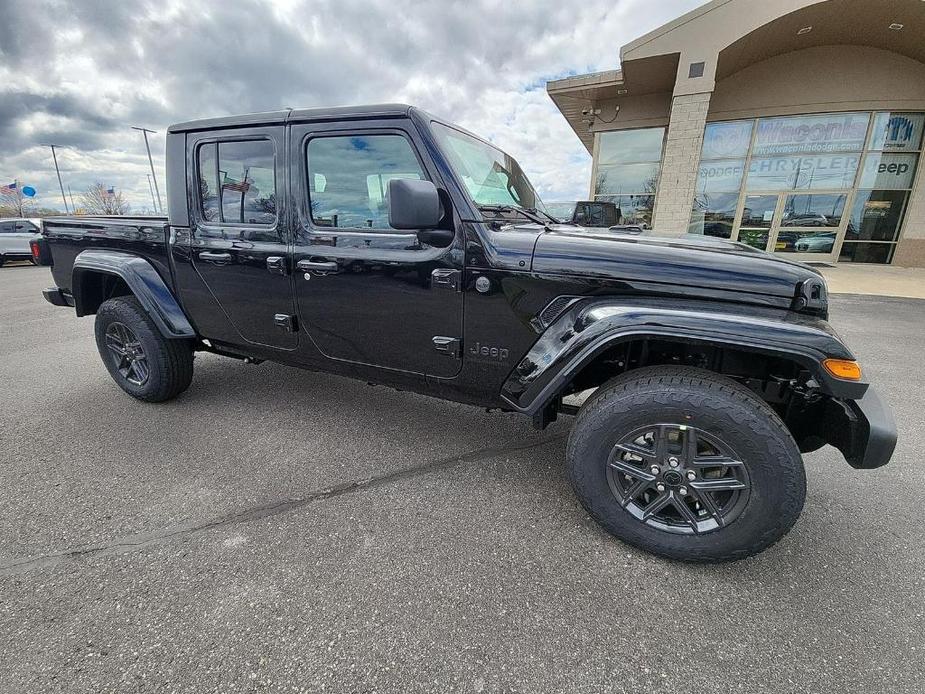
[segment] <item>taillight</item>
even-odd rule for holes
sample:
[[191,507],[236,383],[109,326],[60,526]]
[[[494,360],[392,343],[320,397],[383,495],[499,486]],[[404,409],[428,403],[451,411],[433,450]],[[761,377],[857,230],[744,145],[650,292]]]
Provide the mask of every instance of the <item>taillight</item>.
[[43,237],[39,237],[30,240],[30,249],[33,260],[39,265],[46,266],[53,265],[51,252],[47,240]]

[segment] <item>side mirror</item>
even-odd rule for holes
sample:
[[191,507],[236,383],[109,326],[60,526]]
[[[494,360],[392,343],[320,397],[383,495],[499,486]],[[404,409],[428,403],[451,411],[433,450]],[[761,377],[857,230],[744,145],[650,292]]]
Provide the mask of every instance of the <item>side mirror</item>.
[[442,212],[439,194],[433,183],[425,180],[405,179],[391,179],[388,186],[389,223],[392,228],[401,229],[416,230],[418,238],[424,244],[437,247],[448,247],[456,237],[452,230],[436,228],[441,220]]
[[413,230],[431,229],[439,225],[441,215],[441,205],[438,191],[432,182],[424,180],[408,179],[391,179],[388,186],[389,222],[391,228]]

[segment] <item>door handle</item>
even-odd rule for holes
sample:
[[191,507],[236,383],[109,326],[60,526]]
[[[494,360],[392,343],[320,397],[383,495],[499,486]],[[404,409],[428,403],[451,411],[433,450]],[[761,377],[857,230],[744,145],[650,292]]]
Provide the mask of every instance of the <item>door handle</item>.
[[199,259],[208,262],[223,264],[231,261],[231,254],[227,252],[217,252],[201,251],[198,255]]
[[320,261],[320,262],[305,260],[300,260],[296,266],[299,271],[306,272],[311,271],[336,272],[338,269],[338,264],[333,261]]
[[269,256],[266,260],[266,265],[269,272],[276,274],[284,275],[288,274],[288,271],[285,257],[277,256]]

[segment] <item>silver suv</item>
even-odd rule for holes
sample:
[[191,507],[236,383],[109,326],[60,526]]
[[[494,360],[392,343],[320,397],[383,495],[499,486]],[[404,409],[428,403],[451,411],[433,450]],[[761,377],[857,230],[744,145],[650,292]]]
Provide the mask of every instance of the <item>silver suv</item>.
[[40,226],[41,222],[23,218],[0,218],[0,267],[7,261],[16,260],[33,260],[30,247],[30,240],[38,237],[41,231]]

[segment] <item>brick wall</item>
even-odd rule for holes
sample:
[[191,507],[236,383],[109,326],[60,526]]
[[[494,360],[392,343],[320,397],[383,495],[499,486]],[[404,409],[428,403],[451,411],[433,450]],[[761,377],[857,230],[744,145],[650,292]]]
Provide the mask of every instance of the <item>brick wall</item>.
[[711,93],[700,93],[673,97],[667,138],[655,206],[653,226],[659,235],[676,236],[686,233],[690,219],[696,184],[705,125]]

